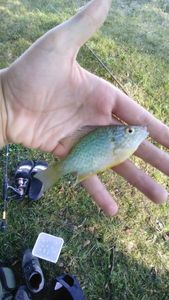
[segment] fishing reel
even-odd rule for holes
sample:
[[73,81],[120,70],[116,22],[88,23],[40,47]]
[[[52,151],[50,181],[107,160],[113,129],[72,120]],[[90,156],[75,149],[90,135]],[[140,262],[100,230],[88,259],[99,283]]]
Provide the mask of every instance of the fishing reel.
[[20,174],[21,175],[17,178],[15,178],[15,182],[14,185],[9,184],[9,180],[7,176],[4,176],[3,183],[3,190],[2,194],[3,202],[3,212],[2,219],[0,222],[0,229],[1,231],[5,231],[7,228],[7,208],[10,201],[13,200],[22,201],[25,196],[26,196],[28,187],[30,183],[30,179],[26,178]]
[[0,222],[0,230],[5,231],[7,227],[7,210],[9,202],[13,200],[20,202],[25,198],[31,201],[37,201],[42,197],[43,193],[43,183],[33,176],[40,171],[44,171],[48,166],[47,162],[41,161],[37,161],[25,160],[19,163],[16,168],[12,176],[11,181],[11,185],[8,177],[8,169],[9,151],[9,147],[7,144],[6,149],[6,160],[4,161],[3,180],[3,184],[2,197],[3,201],[2,214],[2,219]]
[[35,201],[40,199],[42,195],[42,191],[43,185],[39,180],[34,177],[35,174],[41,171],[44,171],[48,166],[47,162],[41,161],[37,161],[25,160],[18,164],[18,165],[15,172],[14,179],[14,188],[12,188],[14,195],[15,199],[21,201],[27,196],[28,200]]
[[28,186],[30,186],[30,182],[31,178],[25,178],[24,175],[20,174],[20,177],[16,178],[15,177],[15,182],[13,186],[7,184],[7,190],[8,195],[7,197],[9,202],[12,199],[19,201],[22,201],[27,194]]
[[40,192],[40,188],[42,188],[42,182],[40,186],[40,182],[35,178],[34,179],[34,175],[40,171],[41,171],[45,170],[48,166],[47,162],[39,161],[24,160],[18,164],[14,173],[14,180],[12,180],[13,184],[14,185],[9,185],[8,181],[10,180],[8,178],[6,187],[8,194],[8,200],[13,199],[18,201],[22,201],[26,196],[29,200],[34,201],[39,200],[39,198],[43,195],[39,194]]
[[18,177],[20,178],[17,178],[16,183],[17,188],[13,188],[15,189],[12,188],[13,191],[16,195],[16,198],[20,199],[19,200],[23,198],[26,194],[27,188],[29,184],[29,180],[22,177]]

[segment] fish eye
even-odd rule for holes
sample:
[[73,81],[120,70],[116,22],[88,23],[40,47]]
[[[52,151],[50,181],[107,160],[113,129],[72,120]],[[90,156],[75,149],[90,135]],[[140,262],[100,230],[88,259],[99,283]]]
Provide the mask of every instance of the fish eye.
[[134,128],[128,127],[126,129],[126,133],[131,134],[135,133],[134,132]]

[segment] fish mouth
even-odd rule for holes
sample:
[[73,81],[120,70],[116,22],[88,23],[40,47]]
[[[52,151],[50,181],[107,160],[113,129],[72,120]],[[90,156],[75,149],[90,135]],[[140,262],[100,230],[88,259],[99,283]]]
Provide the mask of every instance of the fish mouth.
[[139,128],[140,127],[141,129],[140,134],[140,138],[142,135],[143,140],[147,138],[149,136],[149,132],[147,126],[141,126],[137,125],[135,126]]
[[142,127],[145,133],[145,137],[146,139],[149,135],[149,132],[147,126],[144,126]]
[[144,130],[149,134],[147,126],[142,126],[143,130]]
[[139,129],[135,137],[134,138],[133,142],[133,146],[137,148],[136,149],[140,146],[141,143],[142,145],[142,141],[143,143],[145,139],[149,136],[149,132],[148,131],[147,126],[141,126],[137,125],[135,126]]
[[132,127],[130,128],[135,127],[137,131],[139,129],[140,130],[140,134],[146,133],[145,134],[146,138],[149,134],[148,127],[146,125],[128,125],[129,128],[130,126]]
[[138,136],[138,140],[136,137],[136,143],[138,143],[138,147],[144,142],[149,135],[149,133],[146,126],[145,126],[143,127],[142,128],[142,129],[140,133],[140,136]]

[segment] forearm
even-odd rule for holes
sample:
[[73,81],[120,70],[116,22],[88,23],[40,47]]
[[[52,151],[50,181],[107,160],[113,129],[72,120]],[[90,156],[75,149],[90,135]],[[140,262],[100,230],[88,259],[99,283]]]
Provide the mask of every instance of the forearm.
[[5,98],[3,90],[3,70],[0,70],[0,148],[2,148],[6,143],[7,145],[6,132],[7,116],[6,110],[5,99]]

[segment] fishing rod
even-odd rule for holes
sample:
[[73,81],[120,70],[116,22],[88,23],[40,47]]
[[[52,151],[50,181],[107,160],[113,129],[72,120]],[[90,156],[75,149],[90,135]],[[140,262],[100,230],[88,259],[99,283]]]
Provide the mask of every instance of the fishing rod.
[[2,192],[3,206],[2,219],[0,225],[0,227],[1,231],[5,231],[7,227],[7,215],[8,197],[8,169],[9,149],[9,145],[6,145],[5,148],[5,159],[3,163],[3,177]]
[[2,192],[3,207],[2,212],[2,219],[0,223],[0,229],[1,231],[5,231],[7,228],[7,212],[8,204],[10,200],[11,197],[9,195],[9,190],[11,187],[13,191],[13,186],[12,188],[9,184],[8,173],[9,155],[9,145],[6,145],[5,148],[5,159],[3,161],[3,175]]
[[15,186],[10,185],[9,183],[8,172],[9,160],[9,156],[10,150],[9,152],[10,147],[11,146],[7,145],[5,147],[5,157],[3,161],[3,174],[2,193],[3,206],[2,211],[2,218],[0,222],[0,231],[5,231],[7,228],[7,213],[8,203],[9,203],[11,199],[20,200],[22,200],[25,194],[26,189],[27,185],[27,181],[26,179],[21,177],[16,179],[15,184]]

